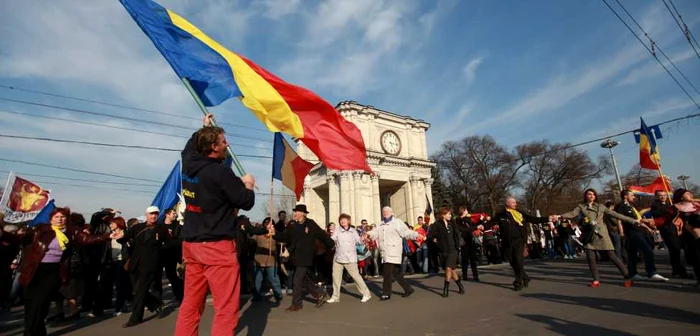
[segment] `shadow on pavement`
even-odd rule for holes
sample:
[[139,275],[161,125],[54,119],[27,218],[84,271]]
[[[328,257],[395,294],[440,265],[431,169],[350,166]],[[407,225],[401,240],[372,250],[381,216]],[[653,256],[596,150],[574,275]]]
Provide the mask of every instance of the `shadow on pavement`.
[[700,324],[700,314],[688,311],[648,303],[618,299],[598,297],[569,296],[556,294],[534,293],[529,293],[522,296],[532,298],[558,303],[575,305],[576,306],[583,306],[600,310],[637,316],[655,318],[664,320],[694,324]]
[[[238,334],[247,328],[247,336],[259,336],[264,335],[269,315],[274,307],[275,307],[273,302],[265,299],[264,301],[254,302],[244,311],[239,320],[234,334]],[[284,309],[284,301],[283,301],[278,309]],[[291,300],[287,300],[289,304],[291,304]]]
[[548,325],[548,329],[555,333],[563,335],[594,335],[598,336],[613,335],[620,336],[634,335],[634,334],[606,328],[592,325],[569,321],[543,315],[516,314],[516,316],[536,322]]

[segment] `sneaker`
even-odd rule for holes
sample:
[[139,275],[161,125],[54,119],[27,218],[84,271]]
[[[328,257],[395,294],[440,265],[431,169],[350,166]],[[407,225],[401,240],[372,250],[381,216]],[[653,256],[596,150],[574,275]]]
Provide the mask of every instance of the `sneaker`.
[[669,280],[669,279],[662,276],[658,274],[655,274],[650,277],[649,276],[649,281],[664,282],[670,281]]
[[635,274],[634,276],[629,279],[635,281],[645,280],[647,279],[638,274]]
[[362,303],[368,302],[371,298],[371,296],[363,296],[361,300]]
[[589,287],[595,288],[600,287],[600,282],[598,281],[593,281],[590,285],[589,283]]
[[632,284],[632,280],[625,280],[623,284],[623,286],[627,288],[632,287],[633,283]]
[[339,301],[339,299],[333,297],[325,302],[329,303],[338,303]]

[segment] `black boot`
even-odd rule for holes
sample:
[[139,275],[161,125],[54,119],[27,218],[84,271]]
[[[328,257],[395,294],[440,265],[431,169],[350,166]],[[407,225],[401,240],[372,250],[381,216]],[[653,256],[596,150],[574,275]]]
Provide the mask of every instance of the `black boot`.
[[447,298],[449,294],[449,290],[450,282],[446,281],[445,280],[444,285],[442,297]]
[[463,285],[460,280],[455,280],[456,283],[458,287],[458,293],[460,294],[464,294],[465,292],[465,290]]

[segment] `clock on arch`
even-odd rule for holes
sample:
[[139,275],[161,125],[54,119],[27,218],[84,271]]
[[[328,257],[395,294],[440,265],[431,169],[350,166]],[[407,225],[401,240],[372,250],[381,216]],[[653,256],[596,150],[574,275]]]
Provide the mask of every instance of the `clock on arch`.
[[388,130],[382,133],[380,137],[380,142],[381,146],[385,153],[392,155],[398,155],[401,151],[401,147],[402,147],[400,139],[398,135],[394,131]]

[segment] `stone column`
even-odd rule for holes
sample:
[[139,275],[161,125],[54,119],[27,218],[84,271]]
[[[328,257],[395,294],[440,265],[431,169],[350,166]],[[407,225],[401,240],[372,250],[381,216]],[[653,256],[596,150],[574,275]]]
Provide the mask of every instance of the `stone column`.
[[405,198],[407,202],[407,208],[405,221],[411,224],[413,223],[413,219],[415,211],[414,207],[414,203],[415,197],[414,198],[415,190],[413,181],[413,177],[409,177],[409,183],[406,184],[405,193]]
[[328,172],[326,178],[328,184],[329,202],[328,211],[328,215],[329,221],[336,221],[340,213],[340,190],[337,179],[337,173],[333,172]]
[[351,197],[351,186],[350,184],[351,172],[347,171],[343,171],[339,173],[340,177],[340,213],[351,213],[351,205],[350,201]]
[[358,224],[362,218],[363,214],[363,204],[364,188],[364,184],[362,180],[364,173],[363,171],[353,171],[354,197],[354,210],[352,215],[353,219],[353,223]]
[[433,203],[432,190],[432,184],[434,180],[432,178],[428,178],[423,180],[425,194],[430,202],[433,208],[433,213],[431,216],[431,221],[434,221],[435,216],[434,213],[437,209],[435,207],[437,206]]
[[411,223],[414,224],[418,216],[423,214],[425,208],[426,202],[424,199],[424,187],[422,182],[420,178],[412,176],[410,179],[410,183],[413,191],[412,198],[413,218],[411,219]]
[[371,223],[379,223],[381,220],[381,203],[379,185],[379,175],[376,173],[371,176],[372,200],[372,216],[367,220]]

